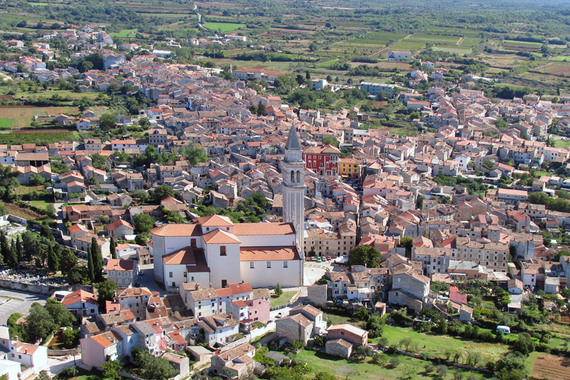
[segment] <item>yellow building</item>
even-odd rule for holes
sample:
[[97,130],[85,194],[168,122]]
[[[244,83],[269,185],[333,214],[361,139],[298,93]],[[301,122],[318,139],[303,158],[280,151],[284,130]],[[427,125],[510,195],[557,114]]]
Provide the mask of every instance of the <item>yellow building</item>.
[[339,174],[343,177],[360,177],[360,167],[359,163],[356,159],[352,158],[341,158],[339,164]]

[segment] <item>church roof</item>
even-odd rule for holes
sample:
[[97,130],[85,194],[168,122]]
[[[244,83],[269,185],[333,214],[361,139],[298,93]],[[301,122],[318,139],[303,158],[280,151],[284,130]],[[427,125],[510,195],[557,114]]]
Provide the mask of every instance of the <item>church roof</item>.
[[286,141],[285,149],[288,150],[302,150],[302,149],[298,136],[294,123],[292,123],[291,129],[289,133],[287,143]]
[[215,230],[203,235],[203,239],[206,244],[238,244],[241,242],[233,234],[223,231],[219,229],[215,229]]

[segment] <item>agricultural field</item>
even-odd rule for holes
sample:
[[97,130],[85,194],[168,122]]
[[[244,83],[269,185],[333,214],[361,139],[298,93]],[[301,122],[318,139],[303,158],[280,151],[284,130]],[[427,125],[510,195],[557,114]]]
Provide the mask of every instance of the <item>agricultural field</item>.
[[207,28],[213,31],[221,31],[222,33],[231,32],[241,28],[243,28],[247,25],[243,24],[231,23],[209,22],[205,22],[204,25]]
[[489,361],[496,361],[509,350],[507,345],[494,343],[481,343],[443,335],[435,335],[420,333],[408,328],[389,326],[385,326],[383,335],[388,341],[388,345],[397,345],[403,338],[410,338],[412,341],[412,345],[417,347],[417,353],[427,353],[439,357],[445,357],[447,352],[460,353],[464,356],[469,352],[478,352],[481,356],[482,363]]
[[[407,375],[414,375],[414,379],[432,379],[432,376],[426,374],[424,370],[425,366],[429,362],[401,355],[396,355],[400,360],[400,364],[394,368],[387,368],[370,363],[369,359],[365,361],[349,360],[334,357],[308,350],[303,350],[294,358],[304,361],[316,372],[323,371],[333,373],[341,378],[360,379],[392,379],[401,378]],[[465,371],[450,367],[449,372],[443,379],[454,379],[454,374],[459,373],[465,376],[472,374],[478,379],[483,378],[482,374],[471,371]]]
[[570,76],[570,62],[550,62],[545,65],[540,67],[534,70],[543,73],[555,75]]
[[126,29],[124,30],[119,31],[121,32],[114,33],[110,33],[110,36],[115,38],[124,38],[135,37],[135,34],[136,36],[138,30],[136,29]]
[[570,359],[546,354],[538,354],[534,362],[532,373],[533,378],[537,379],[560,380],[567,380],[569,377]]
[[46,145],[52,143],[66,141],[79,141],[79,133],[63,129],[43,129],[41,130],[32,130],[10,131],[0,131],[0,144],[6,144],[10,145],[28,143],[35,143],[39,145]]
[[12,119],[10,118],[0,118],[0,129],[8,129],[12,127]]
[[77,107],[45,107],[23,106],[0,106],[0,116],[2,117],[3,123],[7,123],[6,119],[9,120],[13,129],[20,129],[30,127],[33,116],[42,115],[74,114],[80,113]]

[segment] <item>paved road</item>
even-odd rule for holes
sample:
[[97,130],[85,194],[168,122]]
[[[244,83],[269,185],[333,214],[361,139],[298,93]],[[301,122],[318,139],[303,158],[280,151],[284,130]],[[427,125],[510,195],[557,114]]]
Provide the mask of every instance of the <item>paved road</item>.
[[155,291],[160,293],[160,295],[169,294],[157,284],[154,280],[154,269],[153,264],[149,264],[145,265],[140,265],[140,269],[144,271],[144,275],[142,277],[140,281],[140,287],[147,287],[151,291]]
[[30,293],[26,293],[12,290],[0,289],[0,325],[5,325],[10,315],[16,312],[27,315],[32,304],[32,303],[37,302],[41,304],[45,304],[46,296],[39,295]]

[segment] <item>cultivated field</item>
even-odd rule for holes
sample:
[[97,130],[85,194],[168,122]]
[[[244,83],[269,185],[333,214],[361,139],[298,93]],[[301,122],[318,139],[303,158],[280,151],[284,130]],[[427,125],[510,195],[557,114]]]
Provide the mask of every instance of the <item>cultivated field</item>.
[[560,357],[546,354],[539,354],[536,359],[532,371],[532,376],[537,379],[560,380],[568,380],[570,377],[570,359]]
[[[368,361],[347,360],[307,350],[302,350],[295,358],[305,362],[317,372],[322,371],[333,373],[341,378],[360,379],[388,379],[407,378],[406,375],[413,375],[413,379],[432,379],[432,375],[427,375],[424,370],[425,366],[429,362],[401,355],[396,355],[400,360],[400,364],[394,368],[386,368],[373,364]],[[449,372],[446,377],[440,377],[440,379],[454,379],[454,374],[459,373],[466,377],[471,373],[477,379],[484,378],[480,373],[469,371],[465,371],[450,367]]]
[[0,106],[0,120],[4,120],[2,123],[8,124],[6,120],[10,120],[11,124],[11,128],[18,129],[29,127],[31,123],[33,116],[40,115],[75,114],[79,112],[78,107],[44,107],[22,106]]

